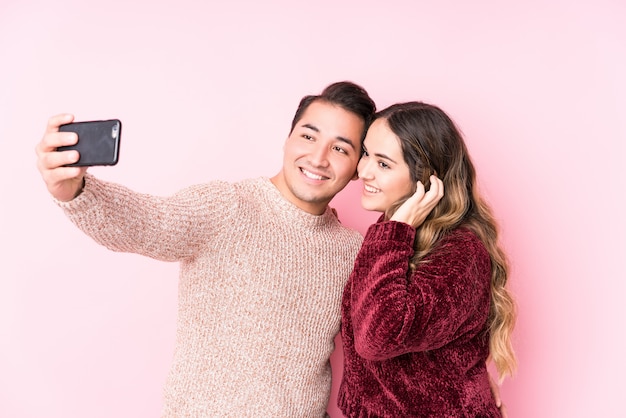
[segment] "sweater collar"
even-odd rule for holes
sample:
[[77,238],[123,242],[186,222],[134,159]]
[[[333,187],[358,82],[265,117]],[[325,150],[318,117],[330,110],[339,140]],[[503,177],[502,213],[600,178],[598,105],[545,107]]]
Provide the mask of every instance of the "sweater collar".
[[323,214],[319,215],[312,214],[301,209],[284,197],[268,177],[260,177],[257,182],[259,188],[269,208],[275,212],[276,216],[305,228],[322,228],[337,223],[337,217],[331,208],[327,207]]

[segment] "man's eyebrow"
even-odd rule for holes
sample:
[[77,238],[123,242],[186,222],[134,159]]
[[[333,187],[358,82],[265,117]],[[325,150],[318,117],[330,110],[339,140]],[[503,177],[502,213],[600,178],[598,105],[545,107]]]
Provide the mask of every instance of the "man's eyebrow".
[[312,130],[319,133],[320,132],[318,128],[316,126],[306,123],[301,126]]
[[[340,136],[337,136],[336,139],[347,144],[354,149],[356,149],[354,143],[351,139]],[[305,128],[306,128],[318,133],[321,131],[315,126],[308,123],[306,123],[301,126]]]
[[356,148],[353,141],[348,138],[343,137],[339,136],[338,135],[337,139],[342,142],[348,144],[351,148],[356,149]]

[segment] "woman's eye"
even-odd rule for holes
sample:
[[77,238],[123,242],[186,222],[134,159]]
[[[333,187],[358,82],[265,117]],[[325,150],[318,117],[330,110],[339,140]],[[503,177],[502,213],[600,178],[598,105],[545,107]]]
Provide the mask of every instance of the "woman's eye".
[[382,161],[380,163],[379,161],[379,166],[384,169],[386,169],[390,168],[389,165]]
[[303,136],[303,138],[310,141],[311,140],[313,140],[313,137],[309,135],[305,134],[301,135]]
[[368,152],[364,149],[362,149],[361,152],[361,156],[363,157],[367,157],[369,156]]

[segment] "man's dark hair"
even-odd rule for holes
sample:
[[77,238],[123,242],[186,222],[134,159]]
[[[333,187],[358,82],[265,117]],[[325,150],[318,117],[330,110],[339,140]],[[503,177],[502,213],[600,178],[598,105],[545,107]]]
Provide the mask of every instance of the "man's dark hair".
[[371,122],[376,109],[375,103],[369,96],[366,90],[353,82],[345,81],[334,83],[326,87],[320,95],[308,95],[302,98],[293,119],[290,133],[302,117],[308,107],[315,101],[321,101],[338,106],[360,117],[364,122],[364,131],[361,140],[363,140]]

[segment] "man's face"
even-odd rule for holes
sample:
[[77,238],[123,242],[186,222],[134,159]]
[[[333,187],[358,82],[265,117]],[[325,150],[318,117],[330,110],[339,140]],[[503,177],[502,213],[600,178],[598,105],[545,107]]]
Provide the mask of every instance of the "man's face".
[[328,204],[337,193],[344,188],[349,181],[355,177],[356,169],[360,156],[361,138],[364,128],[364,122],[360,117],[337,106],[321,101],[311,103],[286,140],[284,147],[283,167],[280,173],[271,180],[289,201],[307,212],[318,215],[324,212]]

